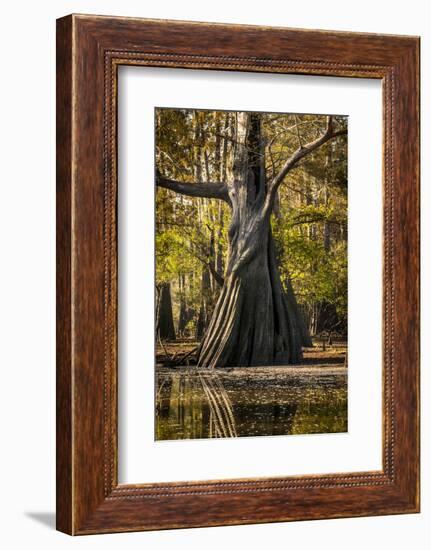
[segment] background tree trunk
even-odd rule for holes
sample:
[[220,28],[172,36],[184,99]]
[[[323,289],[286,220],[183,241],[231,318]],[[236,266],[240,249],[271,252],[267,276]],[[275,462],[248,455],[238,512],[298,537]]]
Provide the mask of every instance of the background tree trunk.
[[161,283],[158,293],[158,297],[156,321],[156,331],[162,340],[175,340],[176,337],[175,332],[172,309],[172,305],[170,283]]
[[198,318],[196,324],[196,338],[199,342],[201,340],[207,328],[210,319],[212,295],[210,281],[210,276],[209,269],[204,266],[202,270],[201,287],[201,301]]

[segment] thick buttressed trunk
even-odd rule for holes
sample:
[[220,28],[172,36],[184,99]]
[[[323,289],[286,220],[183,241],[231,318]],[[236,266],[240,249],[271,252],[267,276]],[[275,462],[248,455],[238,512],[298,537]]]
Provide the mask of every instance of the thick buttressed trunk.
[[259,114],[238,113],[236,143],[232,176],[229,186],[229,196],[232,207],[232,218],[229,230],[229,256],[223,287],[207,330],[201,343],[198,358],[198,366],[204,368],[294,364],[302,361],[302,345],[309,345],[308,335],[290,285],[286,294],[283,289],[276,261],[270,222],[270,210],[265,209],[266,188],[263,137],[261,133]]
[[263,249],[257,250],[253,258],[238,268],[226,274],[224,285],[209,326],[201,345],[198,364],[199,367],[230,367],[280,365],[299,363],[302,359],[302,345],[309,344],[304,339],[303,330],[299,321],[299,311],[292,306],[282,287],[278,270],[274,260],[272,238],[268,227],[267,243]]

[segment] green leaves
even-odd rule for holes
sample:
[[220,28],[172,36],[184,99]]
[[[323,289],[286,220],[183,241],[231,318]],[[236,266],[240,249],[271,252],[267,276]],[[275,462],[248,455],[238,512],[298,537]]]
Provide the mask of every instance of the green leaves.
[[[347,135],[337,137],[318,148],[305,158],[286,176],[280,186],[272,217],[272,225],[282,280],[285,285],[290,277],[298,302],[307,309],[317,304],[331,304],[335,309],[339,319],[346,327],[347,309]],[[231,214],[229,206],[223,201],[204,198],[188,197],[158,186],[156,196],[156,282],[172,282],[173,303],[186,294],[188,305],[198,312],[202,302],[202,296],[211,293],[211,301],[215,300],[220,290],[211,271],[223,275],[228,253],[227,231]],[[225,181],[232,176],[233,153],[235,146],[236,113],[217,111],[201,111],[182,109],[156,109],[156,146],[155,157],[157,170],[167,178],[186,183],[216,181]],[[304,115],[262,113],[266,178],[268,182],[277,173],[292,153],[300,146],[315,139],[325,131],[327,120],[325,115]],[[335,131],[347,129],[347,117],[335,116]]]
[[324,205],[315,200],[316,204],[301,204],[294,206],[291,198],[284,195],[280,198],[280,214],[273,222],[273,231],[278,251],[280,272],[283,282],[290,276],[298,302],[303,304],[324,303],[334,304],[340,319],[347,319],[347,222],[346,197],[339,197],[336,193]]

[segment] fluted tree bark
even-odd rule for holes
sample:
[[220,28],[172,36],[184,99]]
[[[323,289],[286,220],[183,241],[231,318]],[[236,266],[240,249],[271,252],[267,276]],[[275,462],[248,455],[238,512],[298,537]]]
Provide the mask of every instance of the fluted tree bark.
[[335,132],[332,117],[327,117],[327,128],[317,140],[301,146],[288,158],[279,171],[270,181],[266,181],[265,158],[265,147],[262,132],[260,115],[256,113],[237,112],[233,165],[231,177],[224,182],[205,182],[187,183],[177,182],[157,174],[157,185],[186,195],[220,199],[225,201],[231,206],[231,217],[229,229],[229,251],[223,286],[208,327],[201,342],[198,355],[198,367],[206,368],[293,364],[302,361],[302,346],[311,343],[290,284],[286,295],[281,282],[275,252],[270,221],[279,187],[289,172],[305,157],[331,139],[346,132]]

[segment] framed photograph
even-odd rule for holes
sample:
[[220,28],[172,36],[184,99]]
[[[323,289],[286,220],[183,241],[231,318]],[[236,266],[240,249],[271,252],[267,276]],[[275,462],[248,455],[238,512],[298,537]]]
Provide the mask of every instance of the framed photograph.
[[419,512],[419,37],[75,15],[57,20],[57,529],[71,535],[99,533]]

